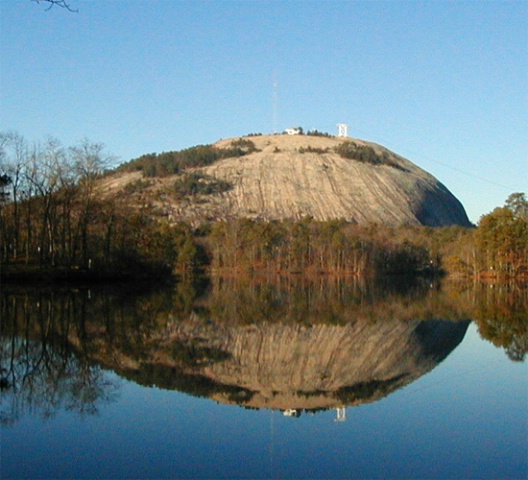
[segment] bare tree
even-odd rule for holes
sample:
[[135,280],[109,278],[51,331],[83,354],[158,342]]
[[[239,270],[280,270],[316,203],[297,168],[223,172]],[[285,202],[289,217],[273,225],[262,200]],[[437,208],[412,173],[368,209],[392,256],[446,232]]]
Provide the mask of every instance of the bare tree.
[[31,0],[34,2],[38,4],[42,3],[44,4],[48,4],[47,10],[51,9],[53,6],[57,6],[63,8],[64,8],[71,12],[76,12],[79,10],[72,8],[71,3],[67,0]]
[[56,237],[55,232],[56,228],[57,202],[56,194],[61,187],[60,180],[60,174],[63,166],[67,160],[64,148],[59,141],[53,138],[49,138],[46,142],[43,148],[37,148],[32,158],[32,163],[29,177],[41,202],[40,206],[42,209],[40,216],[41,222],[38,246],[39,256],[39,264],[50,260],[54,262],[56,250]]
[[99,200],[96,189],[97,181],[113,161],[113,157],[105,153],[105,146],[100,143],[92,143],[85,138],[81,143],[69,149],[71,160],[76,173],[78,190],[77,194],[80,209],[79,214],[79,233],[81,244],[82,261],[85,267],[89,266],[88,240],[89,226],[92,221],[98,206]]
[[23,198],[24,187],[29,159],[29,148],[25,138],[15,132],[0,132],[0,144],[2,147],[2,153],[0,161],[0,171],[9,178],[9,182],[11,189],[9,197],[12,205],[12,228],[13,228],[11,241],[12,255],[16,258],[19,252],[20,214],[20,203]]

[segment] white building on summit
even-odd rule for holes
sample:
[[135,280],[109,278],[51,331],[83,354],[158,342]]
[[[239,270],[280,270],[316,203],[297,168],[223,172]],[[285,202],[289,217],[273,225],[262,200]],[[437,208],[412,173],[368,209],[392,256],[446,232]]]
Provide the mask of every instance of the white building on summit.
[[285,131],[286,134],[291,135],[297,135],[301,134],[302,130],[300,127],[295,127],[293,128],[287,128]]

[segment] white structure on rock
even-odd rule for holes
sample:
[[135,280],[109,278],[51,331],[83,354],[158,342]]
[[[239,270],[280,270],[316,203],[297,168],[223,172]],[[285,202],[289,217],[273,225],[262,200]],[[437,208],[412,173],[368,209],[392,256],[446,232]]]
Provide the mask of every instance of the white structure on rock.
[[346,421],[346,407],[337,407],[336,410],[336,416],[335,421],[339,422],[343,422]]
[[337,136],[340,137],[348,137],[348,125],[343,123],[338,123],[340,124],[337,124],[338,129],[338,133]]
[[285,130],[286,134],[291,135],[297,135],[301,134],[301,130],[302,131],[300,127],[297,127],[293,128],[288,128]]

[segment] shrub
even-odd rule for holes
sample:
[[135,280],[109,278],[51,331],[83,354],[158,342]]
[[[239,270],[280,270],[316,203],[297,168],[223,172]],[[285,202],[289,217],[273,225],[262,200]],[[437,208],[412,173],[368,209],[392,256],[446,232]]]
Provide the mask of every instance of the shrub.
[[222,158],[227,158],[243,156],[250,153],[254,152],[258,150],[255,145],[251,140],[247,139],[240,138],[232,141],[229,148],[220,150],[221,152]]
[[302,154],[307,153],[314,153],[321,154],[328,153],[329,149],[327,148],[320,148],[309,146],[307,147],[300,147],[298,152]]
[[125,186],[123,190],[125,194],[130,194],[137,193],[141,192],[147,188],[152,184],[150,180],[139,179],[135,181],[130,183],[129,183]]
[[329,137],[333,136],[328,133],[324,132],[321,132],[315,129],[306,132],[306,135],[311,136],[316,136]]
[[253,142],[247,139],[239,139],[231,142],[230,147],[225,149],[220,149],[211,145],[201,145],[178,151],[164,152],[160,154],[153,153],[144,155],[121,166],[118,170],[123,171],[143,171],[144,176],[149,177],[163,177],[178,174],[187,169],[208,166],[221,159],[227,158],[244,156],[257,150]]
[[184,175],[173,184],[173,191],[177,198],[182,198],[189,195],[209,195],[230,190],[232,187],[231,183],[222,180],[218,180],[202,174],[194,172],[194,173]]
[[401,170],[406,171],[406,169],[390,159],[389,155],[385,152],[377,153],[371,146],[358,144],[352,141],[346,141],[335,147],[335,152],[344,158],[358,161],[364,163],[368,163],[374,165],[386,165]]

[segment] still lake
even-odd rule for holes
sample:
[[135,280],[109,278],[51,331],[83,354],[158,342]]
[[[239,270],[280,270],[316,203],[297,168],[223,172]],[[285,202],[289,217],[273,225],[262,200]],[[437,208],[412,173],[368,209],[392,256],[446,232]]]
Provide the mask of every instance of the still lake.
[[156,289],[76,288],[27,288],[3,285],[0,294],[1,319],[1,478],[347,478],[528,479],[528,369],[525,359],[528,348],[528,289],[520,286],[391,281],[363,282],[354,279],[295,278],[238,280],[218,278],[178,284]]

